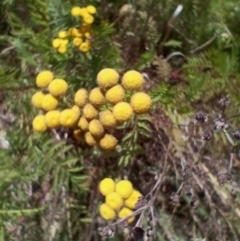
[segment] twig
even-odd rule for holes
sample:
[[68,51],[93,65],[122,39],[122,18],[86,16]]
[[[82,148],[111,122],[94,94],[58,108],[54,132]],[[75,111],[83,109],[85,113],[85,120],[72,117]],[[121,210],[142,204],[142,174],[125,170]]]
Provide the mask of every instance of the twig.
[[217,37],[217,35],[214,35],[213,37],[203,44],[196,48],[190,51],[190,53],[195,53],[205,48],[211,44],[213,42],[214,42]]

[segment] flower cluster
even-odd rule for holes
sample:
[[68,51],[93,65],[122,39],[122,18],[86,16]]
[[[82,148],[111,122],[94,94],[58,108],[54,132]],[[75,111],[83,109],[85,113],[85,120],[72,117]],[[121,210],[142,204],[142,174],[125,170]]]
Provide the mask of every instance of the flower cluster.
[[96,12],[96,8],[94,6],[90,5],[82,8],[78,7],[73,7],[71,10],[71,15],[78,20],[81,20],[81,25],[77,27],[72,27],[67,30],[63,30],[59,32],[57,37],[52,41],[52,46],[60,53],[65,53],[67,50],[68,45],[70,41],[68,40],[71,40],[72,45],[73,45],[78,48],[81,52],[88,52],[91,46],[91,37],[92,39],[91,25],[94,21],[94,20],[93,14],[97,13]]
[[[100,205],[99,210],[101,217],[106,220],[114,220],[118,217],[119,218],[124,218],[133,213],[133,209],[135,209],[135,206],[139,199],[142,195],[139,191],[135,190],[131,182],[127,180],[121,180],[117,182],[110,178],[105,178],[100,182],[99,187],[100,192],[105,198],[105,202]],[[133,217],[128,218],[129,223],[133,222],[135,219],[134,215]]]

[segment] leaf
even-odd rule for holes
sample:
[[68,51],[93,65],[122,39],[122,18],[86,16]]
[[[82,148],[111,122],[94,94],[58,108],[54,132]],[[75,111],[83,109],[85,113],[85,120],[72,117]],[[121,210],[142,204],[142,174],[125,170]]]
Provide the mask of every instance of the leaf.
[[181,47],[182,46],[182,42],[175,40],[171,40],[167,41],[165,44],[164,42],[164,46],[173,47]]

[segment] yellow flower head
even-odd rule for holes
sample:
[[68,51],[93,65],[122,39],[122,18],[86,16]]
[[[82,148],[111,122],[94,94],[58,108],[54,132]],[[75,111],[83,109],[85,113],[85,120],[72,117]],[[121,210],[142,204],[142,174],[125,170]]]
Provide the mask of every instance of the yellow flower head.
[[54,79],[49,85],[48,87],[49,93],[53,95],[54,96],[61,96],[65,95],[68,89],[68,85],[66,81],[62,79]]
[[81,110],[77,105],[73,105],[71,108],[71,110],[75,112],[79,119],[81,112]]
[[106,220],[114,220],[116,217],[115,211],[106,204],[104,203],[100,205],[99,210],[101,217]]
[[123,200],[121,196],[117,193],[116,192],[112,192],[108,194],[107,194],[105,198],[105,203],[110,207],[115,210],[117,210],[121,208],[123,204]]
[[105,136],[100,140],[99,144],[102,149],[106,150],[110,151],[108,150],[113,150],[116,146],[118,142],[118,141],[114,136],[109,134],[105,134]]
[[87,14],[88,14],[86,7],[84,7],[80,9],[80,16],[83,17]]
[[80,44],[79,49],[81,52],[85,52],[89,51],[90,47],[89,43],[88,42],[84,42]]
[[45,119],[46,125],[50,128],[58,128],[60,125],[60,111],[56,110],[54,110],[47,112],[45,115]]
[[104,131],[105,131],[102,125],[99,120],[95,119],[94,119],[90,121],[89,124],[89,130],[94,137],[99,138],[103,136],[104,135]]
[[98,143],[97,142],[96,140],[90,132],[86,132],[84,136],[86,143],[90,146],[94,146]]
[[43,71],[39,73],[36,78],[36,83],[38,87],[42,88],[47,87],[52,80],[53,80],[54,76],[52,72],[50,71]]
[[120,102],[116,104],[113,108],[113,114],[116,120],[120,122],[123,122],[128,120],[132,117],[133,113],[132,107],[131,107],[129,103],[125,102]]
[[72,8],[71,11],[71,15],[74,17],[79,17],[81,12],[81,8],[76,6]]
[[130,105],[131,105],[135,113],[139,114],[143,114],[148,112],[151,106],[152,102],[151,97],[147,94],[143,92],[138,92],[134,94],[133,94],[130,101]]
[[74,127],[78,120],[78,115],[71,109],[66,109],[62,111],[61,110],[60,117],[60,124],[64,127]]
[[101,112],[100,115],[99,119],[102,125],[106,128],[113,128],[115,127],[117,123],[116,124],[116,120],[113,114],[110,110],[105,110]]
[[105,68],[100,71],[97,76],[97,82],[100,87],[100,88],[107,89],[112,87],[118,83],[119,79],[119,75],[117,71],[113,69],[109,68]]
[[123,87],[120,85],[118,84],[108,90],[105,95],[106,100],[111,104],[115,105],[116,104],[119,102],[123,101],[125,97],[125,91]]
[[56,109],[57,105],[58,105],[58,101],[55,97],[50,94],[46,94],[43,99],[41,104],[41,108],[46,111],[48,111]]
[[73,137],[79,142],[83,142],[84,140],[84,136],[81,130],[79,129],[77,129],[73,131]]
[[[134,212],[130,209],[125,207],[123,208],[119,211],[118,216],[119,218],[123,218],[127,217],[127,216],[132,214]],[[135,219],[134,215],[133,217],[128,218],[128,223],[132,223]]]
[[78,29],[74,27],[75,28],[69,28],[68,33],[69,36],[74,37],[82,37],[82,33],[78,30],[80,29]]
[[135,206],[138,201],[141,196],[142,198],[142,195],[139,191],[135,190],[134,189],[132,193],[125,201],[125,206],[131,209],[135,209]]
[[137,90],[141,89],[143,85],[144,79],[141,73],[134,70],[130,70],[125,73],[122,78],[122,85],[123,85],[125,89],[130,90]]
[[99,87],[95,87],[97,88],[92,89],[89,95],[89,99],[90,103],[94,106],[99,107],[105,103],[105,98],[100,88]]
[[88,13],[91,14],[95,14],[96,12],[96,8],[92,5],[88,5],[86,8]]
[[74,100],[75,104],[79,106],[79,107],[83,107],[86,103],[88,99],[88,91],[86,89],[82,88],[80,89],[75,93]]
[[85,117],[81,117],[79,120],[78,125],[79,128],[84,131],[88,131],[88,128],[89,124]]
[[115,183],[113,179],[109,178],[104,178],[99,184],[99,189],[100,193],[104,196],[108,195],[110,193],[114,192],[115,187]]
[[58,34],[58,38],[63,39],[67,37],[68,35],[67,31],[60,31]]
[[116,185],[116,191],[122,198],[126,199],[131,195],[133,191],[133,187],[131,182],[127,180],[123,180],[119,181]]
[[82,38],[78,37],[75,37],[73,40],[73,44],[78,47],[81,45],[83,41]]
[[52,40],[52,46],[55,48],[59,48],[62,42],[62,39],[58,38],[56,38]]
[[58,52],[62,54],[66,53],[67,49],[67,46],[65,44],[61,44],[59,48],[58,47]]
[[37,115],[33,120],[32,125],[34,130],[40,132],[45,132],[47,130],[47,126],[45,122],[45,118],[44,115]]
[[83,108],[83,113],[86,119],[91,120],[97,117],[98,116],[98,112],[92,104],[86,104]]
[[34,106],[38,108],[41,108],[41,106],[43,99],[45,95],[42,91],[39,91],[37,92],[33,95],[31,100],[33,105]]
[[83,19],[84,23],[88,24],[92,24],[94,21],[94,17],[91,15],[87,13],[83,15]]

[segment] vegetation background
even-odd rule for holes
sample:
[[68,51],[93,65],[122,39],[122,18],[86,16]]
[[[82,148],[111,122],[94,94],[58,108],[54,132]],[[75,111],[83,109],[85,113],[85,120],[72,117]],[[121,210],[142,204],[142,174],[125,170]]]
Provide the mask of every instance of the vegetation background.
[[[240,2],[233,0],[156,0],[116,1],[94,0],[90,1],[64,0],[0,0],[0,126],[1,130],[0,173],[0,240],[75,240],[96,241],[101,239],[97,229],[107,224],[99,217],[98,206],[102,200],[97,187],[100,180],[108,176],[116,178],[128,177],[143,194],[148,193],[158,180],[157,193],[153,205],[156,222],[155,230],[156,240],[240,240],[239,159],[238,136],[240,97],[239,93],[240,79]],[[116,68],[121,74],[131,68],[142,72],[146,79],[145,88],[154,100],[153,109],[148,118],[144,118],[122,130],[123,140],[121,144],[124,151],[105,155],[94,152],[90,149],[81,149],[64,140],[58,141],[48,134],[37,134],[32,129],[31,124],[36,111],[31,104],[31,97],[36,89],[35,78],[38,72],[43,69],[50,69],[67,80],[73,92],[81,87],[91,88],[95,86],[97,73],[104,67]],[[73,6],[83,6],[92,4],[98,9],[93,27],[94,37],[92,50],[87,54],[72,51],[61,55],[52,48],[51,42],[60,30],[73,26],[70,11]],[[209,114],[209,121],[201,125],[195,123],[193,115],[197,112],[205,120],[205,115],[200,110]],[[125,230],[120,225],[111,240],[126,240]],[[175,12],[180,3],[183,7],[182,12]],[[148,223],[145,219],[143,227],[146,231]]]

